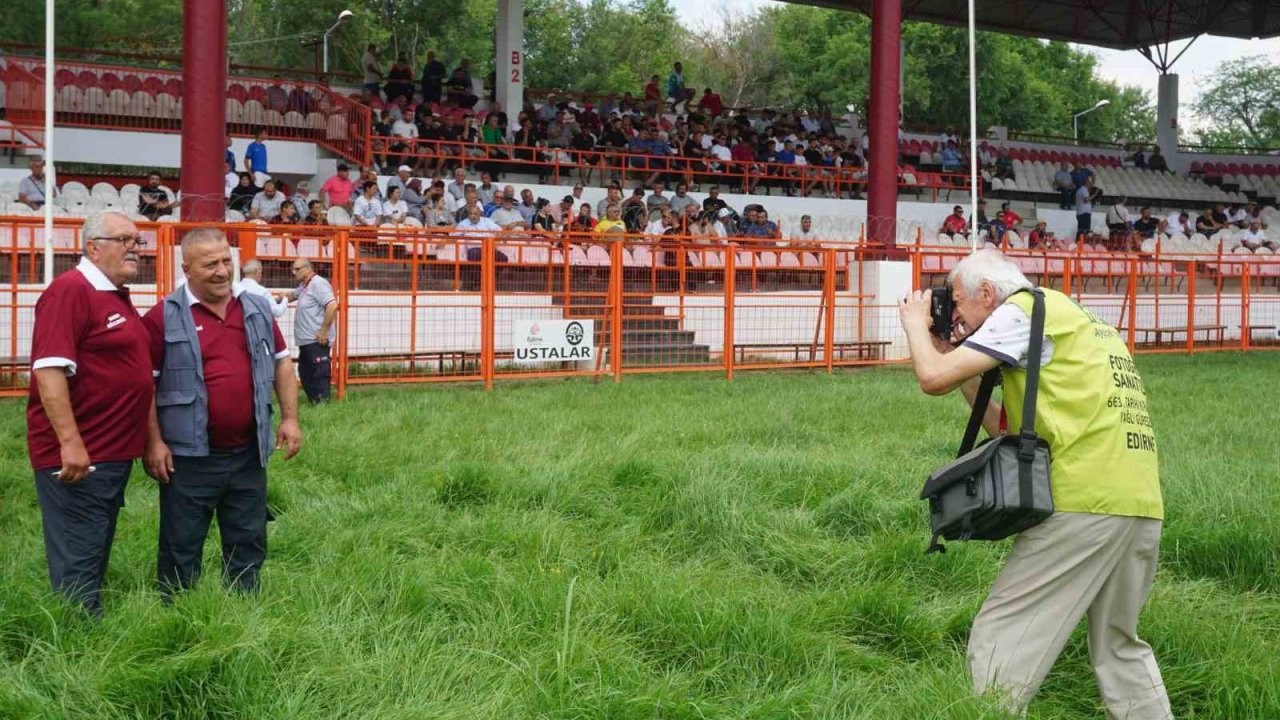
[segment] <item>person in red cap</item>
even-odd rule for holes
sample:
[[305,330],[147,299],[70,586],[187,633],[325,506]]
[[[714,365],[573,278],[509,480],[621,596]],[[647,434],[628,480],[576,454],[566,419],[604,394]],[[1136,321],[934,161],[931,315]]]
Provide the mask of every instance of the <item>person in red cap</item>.
[[135,225],[120,213],[105,213],[87,218],[82,229],[83,256],[76,268],[55,278],[36,303],[31,355],[31,381],[27,411],[28,449],[41,510],[46,553],[52,587],[98,617],[102,612],[100,593],[124,493],[134,460],[145,453],[147,424],[154,397],[148,335],[125,287],[138,275],[139,249],[146,245]]

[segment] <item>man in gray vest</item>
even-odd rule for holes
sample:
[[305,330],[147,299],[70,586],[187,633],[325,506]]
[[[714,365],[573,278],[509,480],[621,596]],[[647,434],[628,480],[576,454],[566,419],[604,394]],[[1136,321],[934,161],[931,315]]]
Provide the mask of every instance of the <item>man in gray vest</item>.
[[[301,445],[296,384],[289,351],[265,298],[233,289],[230,246],[221,231],[201,229],[187,233],[182,242],[183,270],[188,281],[150,310],[142,321],[150,333],[156,388],[155,408],[149,422],[145,468],[160,484],[160,525],[157,577],[164,596],[192,586],[200,574],[203,546],[213,514],[218,513],[225,583],[242,591],[254,591],[265,556],[267,535],[266,465],[273,449],[285,448],[287,460],[297,453]],[[274,386],[283,419],[273,434],[271,395]]]

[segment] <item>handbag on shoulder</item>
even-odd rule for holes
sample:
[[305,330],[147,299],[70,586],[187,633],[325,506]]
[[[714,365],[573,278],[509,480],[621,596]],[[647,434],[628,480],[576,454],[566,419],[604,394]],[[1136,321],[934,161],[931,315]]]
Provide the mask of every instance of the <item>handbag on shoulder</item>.
[[973,448],[1000,371],[994,368],[983,375],[957,459],[932,472],[919,496],[929,503],[932,538],[926,553],[946,552],[939,540],[1000,540],[1032,527],[1053,514],[1050,474],[1050,450],[1047,441],[1035,435],[1035,417],[1045,320],[1044,295],[1039,289],[1030,291],[1034,295],[1022,422],[1019,434],[995,438]]

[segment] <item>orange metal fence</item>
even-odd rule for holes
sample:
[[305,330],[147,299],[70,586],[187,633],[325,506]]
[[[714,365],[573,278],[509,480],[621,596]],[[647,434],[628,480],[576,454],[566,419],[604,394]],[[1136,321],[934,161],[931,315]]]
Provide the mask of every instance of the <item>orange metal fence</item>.
[[0,147],[42,147],[44,140],[45,85],[43,76],[35,73],[20,64],[9,62],[0,67],[0,80],[4,85],[2,109],[5,125],[0,128]]
[[[227,78],[226,127],[230,134],[252,135],[258,126],[265,126],[273,138],[313,141],[352,161],[363,164],[369,162],[368,137],[371,127],[369,109],[320,84],[237,77]],[[182,123],[182,75],[181,71],[59,61],[55,71],[55,118],[58,125],[149,132],[180,132]],[[16,88],[24,88],[35,79],[39,88],[39,115],[43,112],[43,61],[31,57],[11,56],[5,57],[6,105]],[[37,128],[43,123],[42,117],[34,121]],[[21,99],[15,102],[31,104]]]
[[[861,244],[822,243],[800,247],[765,243],[699,244],[691,238],[518,232],[496,234],[413,228],[282,227],[244,224],[221,225],[245,261],[252,256],[263,262],[266,287],[291,287],[290,266],[297,257],[311,257],[318,272],[331,280],[339,299],[339,340],[334,346],[334,378],[341,396],[350,385],[474,380],[488,386],[505,379],[574,376],[621,379],[631,373],[710,371],[732,376],[743,369],[824,368],[903,361],[907,352],[897,321],[896,298],[878,297],[872,264],[885,253]],[[1009,248],[1005,252],[1037,283],[1063,290],[1118,330],[1135,352],[1188,352],[1276,348],[1280,313],[1280,258],[1270,255],[1050,252]],[[0,395],[25,393],[33,307],[42,287],[45,236],[38,218],[0,218]],[[176,246],[187,224],[161,223],[140,226],[148,242],[133,297],[143,311],[172,289],[178,277]],[[549,321],[577,321],[590,332],[591,359],[526,361],[518,351],[521,329]],[[901,249],[910,282],[919,287],[937,286],[969,248],[917,244]],[[58,220],[53,236],[55,271],[67,271],[78,261],[80,220]],[[286,337],[292,337],[292,313],[280,320]]]

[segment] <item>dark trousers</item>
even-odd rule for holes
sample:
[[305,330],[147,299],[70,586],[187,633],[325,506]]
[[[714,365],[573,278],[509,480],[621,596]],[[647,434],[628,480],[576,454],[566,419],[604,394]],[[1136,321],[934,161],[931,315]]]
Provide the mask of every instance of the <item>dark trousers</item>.
[[1092,221],[1092,213],[1077,214],[1077,238],[1081,235],[1087,236],[1091,233]]
[[1075,195],[1075,191],[1073,190],[1063,189],[1059,191],[1060,195],[1059,203],[1061,209],[1069,209],[1073,207]]
[[318,343],[310,343],[299,347],[299,373],[303,388],[310,402],[314,404],[328,401],[330,396],[331,368],[329,345],[322,345]]
[[52,475],[58,468],[35,471],[35,482],[42,513],[43,532],[51,585],[54,590],[83,605],[88,612],[96,616],[101,614],[100,591],[107,568],[119,511],[124,503],[124,493],[132,466],[131,462],[99,462],[86,479],[74,484],[64,483]]
[[160,484],[160,515],[157,580],[164,595],[191,587],[199,578],[205,541],[213,515],[216,511],[222,544],[223,578],[227,585],[243,591],[256,590],[260,569],[265,559],[267,546],[267,478],[255,443],[232,451],[214,451],[203,457],[174,457],[174,471],[169,482]]

